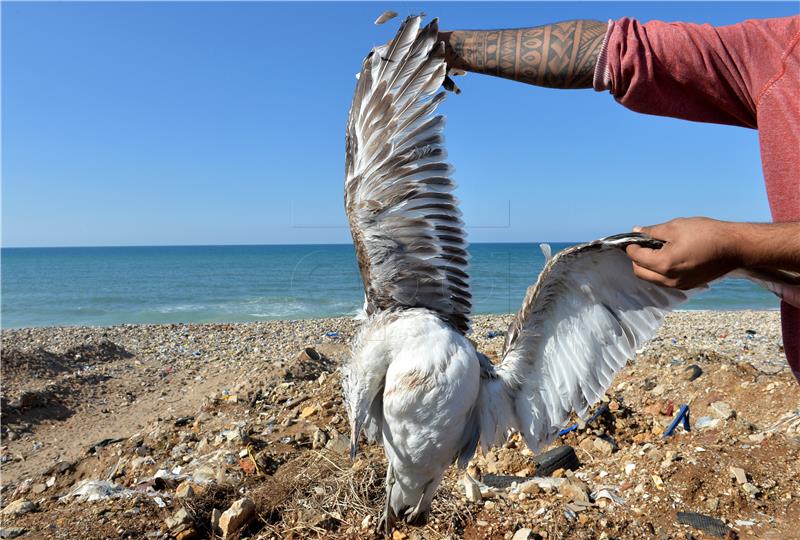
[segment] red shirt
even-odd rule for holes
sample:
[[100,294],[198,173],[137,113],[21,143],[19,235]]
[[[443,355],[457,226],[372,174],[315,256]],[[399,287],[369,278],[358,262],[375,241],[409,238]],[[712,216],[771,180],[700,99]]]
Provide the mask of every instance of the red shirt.
[[[609,90],[619,103],[636,112],[758,129],[763,171],[772,217],[775,222],[800,221],[800,16],[746,21],[738,24],[720,27],[683,23],[650,22],[643,24],[628,18],[610,22],[595,74],[595,90]],[[800,383],[800,310],[782,302],[781,307],[783,339],[786,356],[795,375]]]

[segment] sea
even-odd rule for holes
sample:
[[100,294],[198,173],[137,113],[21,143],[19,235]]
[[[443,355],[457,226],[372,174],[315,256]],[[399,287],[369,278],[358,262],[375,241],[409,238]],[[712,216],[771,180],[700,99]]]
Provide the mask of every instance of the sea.
[[[129,324],[239,322],[355,315],[363,304],[363,290],[352,245],[235,245],[227,246],[91,247],[48,248],[3,248],[0,252],[0,326],[7,328],[78,325],[99,326]],[[538,244],[471,244],[470,274],[475,314],[500,314],[517,312],[527,288],[534,282],[545,261]],[[728,279],[684,305],[685,310],[771,310],[779,308],[776,298],[746,281]],[[573,244],[552,243],[554,252]]]

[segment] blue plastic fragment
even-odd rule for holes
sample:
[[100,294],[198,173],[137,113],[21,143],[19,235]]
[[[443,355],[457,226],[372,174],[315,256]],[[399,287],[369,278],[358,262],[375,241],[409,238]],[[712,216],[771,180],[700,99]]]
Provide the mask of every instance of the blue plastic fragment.
[[688,432],[690,431],[689,408],[687,404],[682,404],[677,414],[663,435],[663,439],[664,438],[671,436],[676,428],[682,421],[684,430]]
[[339,332],[337,331],[333,331],[331,332],[327,332],[325,335],[328,337],[339,337]]
[[[588,425],[598,418],[603,413],[608,410],[608,404],[604,404],[598,408],[592,416],[586,421],[586,425]],[[574,431],[578,428],[578,424],[576,423],[572,425],[559,431],[558,435],[562,436]]]

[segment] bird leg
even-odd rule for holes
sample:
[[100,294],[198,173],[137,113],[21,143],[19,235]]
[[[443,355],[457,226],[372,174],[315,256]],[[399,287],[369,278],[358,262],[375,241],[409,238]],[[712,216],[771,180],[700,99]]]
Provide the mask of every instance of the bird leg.
[[407,523],[412,524],[416,522],[421,513],[421,507],[427,491],[433,481],[431,479],[425,486],[420,497],[418,502],[415,507],[408,509],[405,513],[405,519]]
[[383,527],[386,537],[391,537],[396,518],[395,517],[391,507],[391,497],[392,489],[396,481],[395,478],[393,468],[391,462],[389,462],[387,470],[386,487],[386,498],[383,515],[379,524],[379,530]]

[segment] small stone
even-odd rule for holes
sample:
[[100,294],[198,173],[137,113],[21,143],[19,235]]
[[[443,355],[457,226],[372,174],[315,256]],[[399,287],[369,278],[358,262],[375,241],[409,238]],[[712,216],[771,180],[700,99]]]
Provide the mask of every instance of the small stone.
[[255,505],[251,498],[245,497],[238,500],[229,507],[219,518],[219,526],[223,540],[231,539],[235,533],[249,522],[255,516]]
[[180,526],[191,522],[191,519],[188,513],[184,508],[181,508],[171,516],[165,520],[165,525],[170,529],[176,529]]
[[193,527],[189,527],[181,531],[176,534],[176,540],[191,540],[197,537],[198,534],[196,529],[192,528]]
[[221,510],[214,508],[211,513],[211,528],[212,532],[216,535],[220,535],[221,531],[219,527],[219,523],[221,515]]
[[754,497],[760,492],[758,488],[754,485],[751,483],[747,482],[741,485],[742,489],[752,497]]
[[0,539],[11,539],[16,538],[23,535],[23,534],[27,533],[27,530],[23,528],[0,528]]
[[372,524],[372,515],[368,515],[362,520],[361,524],[361,528],[365,530],[370,528]]
[[731,476],[734,477],[739,484],[745,484],[747,481],[747,477],[744,469],[738,467],[730,466],[729,469]]
[[651,475],[652,480],[654,485],[657,489],[664,489],[663,481],[660,476],[656,475]]
[[615,445],[613,440],[606,436],[607,437],[599,437],[594,440],[593,445],[595,449],[602,455],[607,456],[611,455],[615,449]]
[[565,474],[565,469],[561,468],[559,468],[554,471],[551,476],[554,478],[563,478]]
[[46,484],[38,483],[33,485],[31,489],[34,494],[40,494],[44,492],[47,488]]
[[338,433],[334,429],[331,434],[325,446],[330,450],[340,454],[345,454],[349,452],[350,448],[350,442],[348,438]]
[[317,412],[317,407],[313,405],[306,407],[302,409],[300,416],[301,420],[309,417],[313,415]]
[[626,475],[629,476],[632,474],[636,467],[637,466],[633,463],[627,463],[625,466],[624,470]]
[[461,482],[464,487],[465,491],[465,495],[467,499],[471,502],[478,502],[482,500],[482,497],[479,485],[468,473],[465,473],[463,477]]
[[404,533],[403,532],[398,530],[394,530],[392,534],[392,540],[404,540],[409,537]]
[[175,493],[175,497],[179,498],[183,498],[190,499],[195,497],[196,493],[192,483],[188,481],[184,481],[177,487]]
[[528,540],[531,536],[533,532],[531,528],[521,528],[516,531],[513,536],[511,540]]
[[239,460],[239,466],[243,472],[247,475],[252,475],[256,473],[256,468],[255,464],[251,458],[247,457]]
[[561,485],[558,489],[559,493],[570,500],[576,502],[589,504],[588,490],[583,483],[573,478]]
[[727,402],[718,401],[711,403],[710,407],[713,414],[722,420],[726,420],[734,416],[735,416],[735,412]]
[[490,500],[489,500],[484,503],[484,508],[491,510],[495,508],[496,504],[496,503]]
[[19,499],[10,503],[0,512],[4,515],[21,515],[33,511],[35,507],[34,503],[26,499]]
[[666,389],[663,385],[659,384],[652,389],[651,392],[653,395],[658,396],[662,395],[666,390]]

